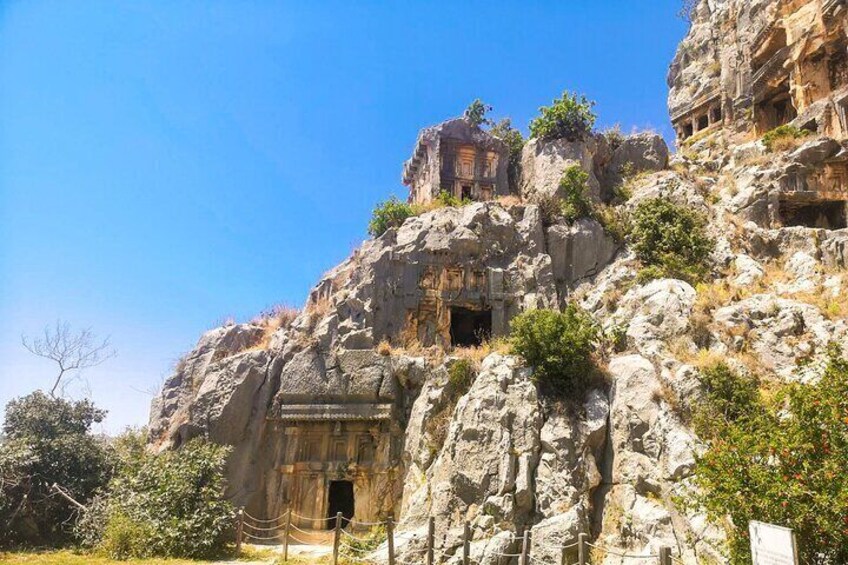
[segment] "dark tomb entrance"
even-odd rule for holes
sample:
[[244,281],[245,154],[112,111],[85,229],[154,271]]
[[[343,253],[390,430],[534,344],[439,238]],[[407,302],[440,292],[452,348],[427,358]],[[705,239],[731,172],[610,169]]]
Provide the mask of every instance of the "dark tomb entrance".
[[492,324],[492,315],[491,310],[475,310],[458,307],[452,307],[450,311],[450,320],[451,324],[450,331],[451,342],[452,346],[465,347],[471,347],[480,345],[491,336]]
[[801,226],[813,228],[836,229],[842,229],[848,226],[846,215],[846,201],[828,201],[798,202],[790,200],[781,200],[779,210],[781,223],[786,227]]
[[341,513],[344,519],[342,525],[344,528],[354,517],[355,508],[353,483],[350,481],[331,481],[329,486],[328,503],[328,514],[327,529],[334,529],[337,514]]

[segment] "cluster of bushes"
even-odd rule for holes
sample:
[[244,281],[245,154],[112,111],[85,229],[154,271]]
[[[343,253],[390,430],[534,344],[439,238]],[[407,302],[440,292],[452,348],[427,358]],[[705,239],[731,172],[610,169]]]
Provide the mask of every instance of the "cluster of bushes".
[[402,202],[394,196],[380,204],[373,210],[371,220],[369,224],[369,234],[377,238],[391,228],[399,228],[406,219],[435,209],[447,207],[459,207],[469,204],[470,200],[458,198],[443,190],[433,201],[425,205],[411,204]]
[[848,465],[848,362],[833,350],[825,374],[818,383],[802,385],[797,383],[782,387],[776,394],[765,397],[760,394],[756,379],[739,375],[723,364],[702,372],[706,395],[695,411],[695,425],[700,435],[708,440],[709,449],[697,460],[695,481],[699,489],[697,501],[716,523],[724,525],[728,533],[731,562],[735,564],[751,563],[747,525],[752,519],[791,527],[797,536],[801,563],[848,563],[848,475],[844,472]]
[[131,431],[112,441],[93,435],[90,428],[104,419],[105,413],[88,400],[71,401],[36,392],[8,403],[0,446],[0,547],[84,545],[114,558],[143,557],[211,557],[222,553],[233,523],[233,510],[224,498],[223,470],[228,450],[201,440],[194,440],[179,450],[155,455],[146,450],[144,433]]
[[526,311],[512,320],[510,339],[514,352],[520,355],[533,369],[533,379],[538,385],[541,393],[554,397],[580,396],[598,375],[594,355],[601,336],[599,328],[589,315],[577,306],[570,303],[562,312],[543,309]]
[[224,467],[230,449],[196,438],[177,451],[168,451],[158,455],[150,453],[145,446],[145,434],[138,432],[128,432],[115,444],[116,468],[114,476],[94,500],[79,526],[79,532],[84,544],[117,559],[160,556],[192,558],[209,558],[221,555],[232,535],[234,510],[224,497]]
[[658,278],[675,278],[694,283],[704,278],[709,271],[709,258],[714,248],[715,243],[706,233],[707,219],[701,214],[689,208],[678,205],[666,198],[656,198],[643,201],[637,207],[632,216],[632,228],[630,234],[630,242],[637,257],[644,266],[639,276],[642,281]]
[[789,125],[782,125],[769,131],[763,135],[762,141],[766,148],[770,152],[776,152],[783,151],[794,148],[798,144],[798,140],[811,135],[812,132]]
[[0,445],[0,545],[15,545],[59,546],[74,540],[71,525],[80,510],[52,487],[57,484],[75,499],[84,503],[92,498],[95,492],[108,481],[112,471],[108,447],[89,432],[92,426],[105,418],[105,412],[97,408],[88,400],[73,402],[58,398],[53,398],[42,392],[37,392],[12,401],[7,405],[3,431],[4,439]]

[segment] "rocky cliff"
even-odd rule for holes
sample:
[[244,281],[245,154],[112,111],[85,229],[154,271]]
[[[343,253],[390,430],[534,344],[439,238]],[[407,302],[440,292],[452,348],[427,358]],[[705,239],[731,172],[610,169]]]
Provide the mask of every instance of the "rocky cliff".
[[[290,502],[280,470],[288,466],[284,431],[327,413],[329,419],[379,418],[380,410],[390,415],[373,434],[380,479],[367,476],[371,514],[399,516],[399,530],[413,534],[398,548],[402,556],[420,546],[428,517],[436,517],[439,550],[451,556],[460,548],[465,520],[473,524],[472,556],[481,564],[500,563],[490,554],[515,549],[512,533],[528,526],[538,547],[563,544],[583,531],[607,545],[645,554],[670,545],[685,563],[722,562],[722,532],[697,511],[680,503],[690,488],[694,462],[703,445],[688,426],[685,413],[702,395],[697,371],[707,359],[723,358],[741,371],[755,371],[770,380],[816,379],[828,342],[848,347],[846,274],[848,230],[844,229],[845,180],[832,172],[845,152],[842,140],[817,131],[770,151],[751,127],[738,128],[724,118],[671,156],[660,137],[646,133],[616,141],[600,135],[578,142],[530,140],[523,153],[522,198],[439,209],[420,215],[366,243],[316,285],[303,310],[291,321],[272,316],[208,331],[167,381],[151,410],[151,444],[170,449],[199,434],[234,447],[228,475],[234,501],[261,516],[277,516]],[[615,351],[607,352],[608,383],[564,404],[541,397],[520,360],[490,347],[452,350],[443,312],[477,300],[491,305],[493,329],[504,331],[511,316],[529,308],[558,308],[571,299],[591,313],[607,332],[623,336]],[[672,278],[639,283],[637,259],[592,219],[546,224],[535,198],[556,193],[564,170],[575,164],[586,170],[595,200],[626,194],[621,210],[631,210],[646,198],[664,196],[706,214],[716,244],[709,281],[696,287]],[[786,17],[785,2],[703,1],[671,69],[671,113],[695,106],[726,79],[723,68],[709,67],[727,45],[722,32]],[[451,375],[460,358],[476,364],[476,378],[462,386]],[[337,477],[365,477],[370,459],[332,468]],[[827,207],[842,202],[842,221]],[[609,554],[603,563],[621,562]]]

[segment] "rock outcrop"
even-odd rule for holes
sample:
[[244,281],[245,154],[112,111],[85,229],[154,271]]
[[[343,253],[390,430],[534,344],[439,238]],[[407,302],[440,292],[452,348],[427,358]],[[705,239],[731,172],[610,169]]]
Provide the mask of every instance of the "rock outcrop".
[[[832,121],[805,138],[768,150],[740,97],[728,95],[737,83],[736,49],[756,54],[758,38],[776,26],[792,30],[791,10],[776,0],[703,0],[670,71],[670,111],[679,129],[707,114],[707,128],[692,138],[671,158],[663,139],[650,133],[626,137],[595,135],[581,141],[528,141],[522,154],[521,204],[491,201],[438,209],[412,218],[365,244],[318,282],[301,313],[285,323],[272,319],[211,329],[180,363],[151,406],[150,441],[157,449],[176,448],[198,434],[234,447],[228,475],[233,500],[260,517],[275,517],[287,508],[313,506],[318,514],[310,527],[322,526],[329,510],[323,489],[331,482],[353,482],[357,493],[357,516],[399,518],[399,556],[412,558],[422,546],[428,518],[436,518],[439,562],[457,563],[466,520],[472,527],[471,556],[482,565],[507,564],[495,554],[516,552],[516,532],[531,529],[536,559],[555,561],[558,549],[583,531],[607,546],[644,554],[669,545],[684,563],[723,562],[723,533],[696,509],[678,503],[691,491],[696,458],[705,447],[690,428],[687,413],[702,397],[698,373],[704,359],[721,358],[737,368],[779,381],[817,379],[829,343],[848,349],[848,277],[848,229],[836,202],[845,203],[844,144]],[[563,172],[573,165],[586,170],[593,199],[630,212],[643,200],[662,196],[706,215],[715,244],[711,275],[700,286],[673,279],[641,281],[637,257],[593,219],[548,224],[536,202],[558,193]],[[606,352],[608,383],[561,403],[541,396],[520,358],[484,349],[453,348],[458,333],[484,329],[505,336],[511,318],[529,308],[560,308],[569,300],[581,305],[617,343]],[[477,367],[468,383],[456,378],[454,366],[469,359]],[[461,316],[472,330],[451,323]],[[623,563],[610,553],[602,563]],[[827,37],[830,21],[818,21]]]

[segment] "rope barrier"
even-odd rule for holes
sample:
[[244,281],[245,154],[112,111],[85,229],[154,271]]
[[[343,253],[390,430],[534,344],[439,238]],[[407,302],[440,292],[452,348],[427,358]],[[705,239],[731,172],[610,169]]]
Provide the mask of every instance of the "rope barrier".
[[269,528],[261,528],[253,525],[247,522],[242,523],[246,527],[250,528],[255,531],[277,531],[281,529],[282,528],[277,527]]
[[242,532],[242,535],[249,538],[259,541],[278,541],[279,537],[278,536],[268,537],[261,537],[255,536],[251,534],[248,532]]
[[316,544],[302,540],[291,534],[288,535],[289,539],[293,540],[303,545],[309,545],[307,546],[315,545],[317,545]]
[[263,523],[271,523],[285,518],[285,515],[276,518],[268,519],[260,519],[255,517],[244,511],[243,513],[244,517],[248,518],[256,522]]
[[[294,530],[306,535],[312,535],[316,532],[310,532],[302,529],[298,527],[293,524],[289,524],[290,529]],[[320,531],[324,531],[328,532],[331,530],[318,530]]]
[[341,530],[342,535],[346,536],[357,541],[364,543],[369,543],[375,541],[374,539],[361,538],[351,534],[345,530]]

